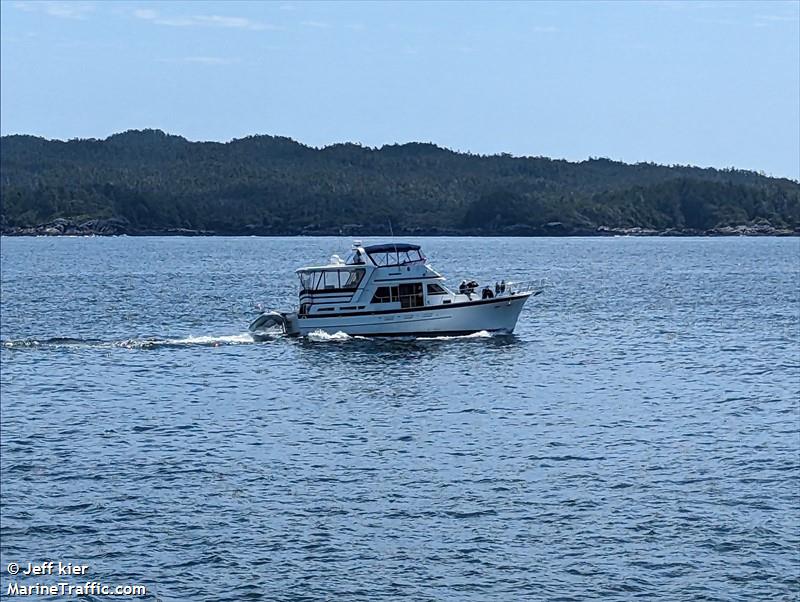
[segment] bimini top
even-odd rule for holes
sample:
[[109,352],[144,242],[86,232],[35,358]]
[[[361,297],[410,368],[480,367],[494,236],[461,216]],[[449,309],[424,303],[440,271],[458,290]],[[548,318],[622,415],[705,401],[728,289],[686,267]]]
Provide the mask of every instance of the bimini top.
[[380,244],[364,247],[365,251],[370,254],[374,253],[391,252],[397,252],[418,251],[421,247],[418,245],[403,243],[391,243],[387,244]]

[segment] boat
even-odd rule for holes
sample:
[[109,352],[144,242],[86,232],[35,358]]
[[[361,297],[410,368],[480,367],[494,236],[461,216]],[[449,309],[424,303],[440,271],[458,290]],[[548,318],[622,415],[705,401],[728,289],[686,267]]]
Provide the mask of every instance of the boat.
[[354,241],[351,251],[345,260],[334,254],[327,265],[305,267],[295,270],[300,279],[299,308],[294,312],[265,311],[250,324],[250,333],[257,339],[269,338],[277,332],[292,336],[307,336],[318,331],[333,335],[340,332],[353,336],[455,336],[482,332],[511,334],[526,300],[543,292],[542,282],[499,282],[483,287],[473,280],[463,279],[456,290],[451,290],[445,283],[446,279],[431,266],[419,245],[406,243],[388,243],[365,246],[359,241]]

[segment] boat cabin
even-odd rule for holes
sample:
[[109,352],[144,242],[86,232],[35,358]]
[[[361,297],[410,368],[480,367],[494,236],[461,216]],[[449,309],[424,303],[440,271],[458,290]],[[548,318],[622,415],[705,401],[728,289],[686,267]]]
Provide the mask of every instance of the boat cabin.
[[442,305],[475,300],[477,295],[474,291],[454,293],[444,285],[444,278],[426,263],[426,258],[419,245],[404,243],[389,243],[364,246],[357,240],[344,262],[335,254],[328,265],[302,268],[297,271],[301,284],[299,317],[333,315],[355,312],[383,312]]

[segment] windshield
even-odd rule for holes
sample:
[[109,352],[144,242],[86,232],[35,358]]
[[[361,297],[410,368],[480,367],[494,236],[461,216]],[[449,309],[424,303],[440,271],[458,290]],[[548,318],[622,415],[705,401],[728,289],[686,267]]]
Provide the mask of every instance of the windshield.
[[399,251],[390,250],[372,253],[368,255],[377,266],[385,266],[402,265],[425,260],[424,256],[419,250]]

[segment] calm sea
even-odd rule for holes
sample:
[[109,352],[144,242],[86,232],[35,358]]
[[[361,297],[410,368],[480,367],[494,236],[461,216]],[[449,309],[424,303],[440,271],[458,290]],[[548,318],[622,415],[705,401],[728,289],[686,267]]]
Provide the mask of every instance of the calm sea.
[[[419,239],[434,267],[456,282],[467,276],[486,281],[544,277],[551,282],[545,294],[528,301],[514,336],[400,340],[331,339],[252,341],[246,333],[255,302],[284,310],[294,305],[297,285],[293,270],[347,251],[350,240],[331,238],[30,238],[2,240],[2,325],[0,431],[2,592],[8,591],[7,564],[53,560],[88,564],[88,575],[66,579],[69,583],[146,584],[148,601],[301,600],[798,600],[800,593],[800,238]],[[65,577],[21,578],[18,584],[65,581]]]

